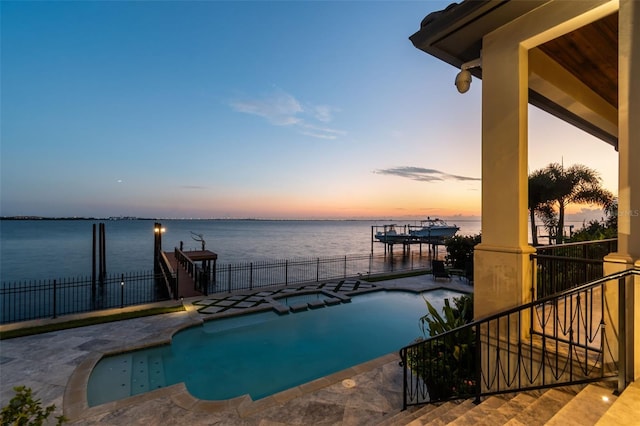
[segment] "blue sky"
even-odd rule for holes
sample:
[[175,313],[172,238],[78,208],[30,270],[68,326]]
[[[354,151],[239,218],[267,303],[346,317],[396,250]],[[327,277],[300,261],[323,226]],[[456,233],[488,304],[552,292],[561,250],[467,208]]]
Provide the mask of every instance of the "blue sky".
[[[351,1],[17,2],[1,2],[1,128],[0,215],[83,216],[133,216],[187,218],[393,218],[480,214],[480,109],[481,81],[475,80],[467,94],[459,95],[453,84],[457,70],[414,48],[408,39],[429,12],[445,8],[449,1]],[[599,171],[607,188],[617,193],[617,155],[611,147],[531,107],[530,122],[530,170],[541,168],[551,162],[582,163]]]

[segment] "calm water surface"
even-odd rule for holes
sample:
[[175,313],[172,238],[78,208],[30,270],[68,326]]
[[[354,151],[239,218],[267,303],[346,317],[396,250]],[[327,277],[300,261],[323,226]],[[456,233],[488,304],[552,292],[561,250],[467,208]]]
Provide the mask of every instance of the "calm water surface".
[[[201,234],[206,242],[206,248],[218,253],[218,263],[222,264],[268,260],[367,254],[371,252],[371,226],[395,222],[385,221],[309,221],[249,220],[161,220],[162,225],[166,228],[163,238],[163,250],[170,251],[183,241],[185,250],[200,249],[200,244],[192,239],[192,233]],[[101,222],[88,220],[22,220],[18,221],[0,221],[0,282],[91,276],[92,267],[92,226]],[[107,273],[122,273],[151,270],[153,266],[153,220],[105,220]],[[480,221],[455,222],[460,228],[459,234],[470,235],[480,233]],[[377,242],[374,246],[374,253],[383,253],[383,245]],[[401,225],[407,222],[397,221]]]

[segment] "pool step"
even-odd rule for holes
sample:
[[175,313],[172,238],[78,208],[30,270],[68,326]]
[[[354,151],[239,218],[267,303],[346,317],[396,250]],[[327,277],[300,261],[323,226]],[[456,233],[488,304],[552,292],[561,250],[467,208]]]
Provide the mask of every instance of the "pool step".
[[351,298],[348,296],[327,291],[302,294],[296,294],[286,297],[282,297],[274,300],[280,304],[286,306],[286,310],[295,313],[305,311],[309,309],[316,309],[339,304],[350,302]]
[[135,395],[159,388],[164,387],[165,383],[164,368],[161,356],[153,355],[148,356],[140,353],[141,354],[134,354],[132,358],[131,375],[131,395]]
[[142,354],[134,354],[132,358],[131,373],[131,395],[135,395],[149,391],[148,366],[147,357]]
[[91,406],[101,404],[115,400],[129,397],[131,394],[131,373],[132,355],[122,355],[117,357],[107,357],[102,360],[99,368],[94,368],[91,377],[87,386],[87,396],[88,402]]
[[161,388],[166,386],[166,382],[163,361],[162,357],[158,355],[154,356],[150,356],[148,360],[149,364],[149,384],[150,390]]

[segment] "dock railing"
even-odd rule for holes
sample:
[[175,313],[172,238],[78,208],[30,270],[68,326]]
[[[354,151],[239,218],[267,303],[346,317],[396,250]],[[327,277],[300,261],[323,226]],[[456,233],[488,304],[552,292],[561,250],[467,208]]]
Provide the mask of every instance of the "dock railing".
[[167,288],[169,292],[172,299],[178,299],[178,275],[172,267],[171,263],[163,251],[160,256],[160,272],[162,275],[163,283]]
[[182,266],[193,281],[194,285],[194,289],[204,295],[208,295],[209,291],[208,287],[212,277],[211,277],[215,272],[214,270],[208,271],[199,265],[197,261],[193,261],[185,252],[176,247],[174,250],[174,255],[178,264]]
[[178,248],[174,248],[174,253],[176,260],[186,271],[191,278],[194,278],[197,268],[197,264],[190,259],[183,251]]

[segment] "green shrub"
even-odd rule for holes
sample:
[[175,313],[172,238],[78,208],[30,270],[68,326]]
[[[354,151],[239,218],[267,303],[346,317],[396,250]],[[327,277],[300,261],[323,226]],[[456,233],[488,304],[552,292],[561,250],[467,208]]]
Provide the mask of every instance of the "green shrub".
[[617,238],[617,226],[610,226],[607,222],[603,221],[591,220],[580,229],[573,233],[569,241],[567,242],[578,242],[600,240],[604,239]]
[[449,299],[444,300],[443,312],[444,316],[443,318],[425,297],[424,299],[429,313],[420,318],[420,328],[426,336],[428,330],[429,337],[432,337],[463,326],[473,320],[473,293],[452,298],[454,306],[450,305]]
[[465,269],[468,261],[473,261],[473,255],[474,247],[481,242],[481,233],[473,236],[465,236],[457,235],[445,241],[445,246],[447,250],[449,263],[451,264],[453,268],[460,269]]
[[[422,330],[426,335],[427,327],[430,339],[421,341],[407,351],[407,362],[412,371],[420,377],[426,384],[430,399],[433,401],[473,395],[476,387],[475,368],[476,351],[475,332],[473,328],[460,328],[473,319],[473,295],[465,295],[458,298],[453,298],[453,307],[446,298],[442,316],[427,300],[428,314],[419,319]],[[447,332],[451,332],[443,336],[438,336]]]
[[[7,406],[3,407],[0,416],[0,425],[29,426],[42,426],[47,419],[55,410],[55,405],[51,405],[45,408],[41,407],[41,400],[33,398],[31,389],[24,386],[14,387],[15,395],[10,401]],[[68,420],[63,416],[58,416],[54,418],[57,420],[56,425],[61,425]]]

